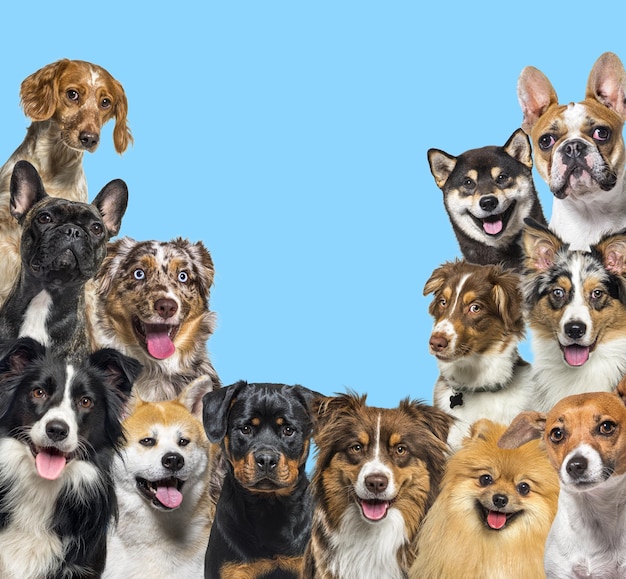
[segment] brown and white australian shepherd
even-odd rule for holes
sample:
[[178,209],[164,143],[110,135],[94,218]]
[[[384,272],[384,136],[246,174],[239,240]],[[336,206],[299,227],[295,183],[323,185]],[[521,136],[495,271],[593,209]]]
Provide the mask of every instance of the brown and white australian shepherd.
[[415,401],[403,400],[397,408],[387,409],[366,406],[366,397],[350,393],[333,397],[319,397],[313,400],[314,440],[318,450],[311,485],[314,501],[312,535],[305,554],[303,578],[354,579],[373,577],[380,579],[404,578],[412,561],[414,544],[421,521],[435,498],[443,471],[447,447],[445,443],[452,418],[445,412]]
[[518,345],[524,336],[525,325],[522,309],[522,296],[519,286],[520,279],[517,274],[498,265],[478,265],[458,260],[446,263],[434,270],[424,287],[424,295],[434,294],[428,310],[435,320],[429,343],[430,351],[436,358],[440,373],[435,385],[433,399],[435,406],[451,414],[457,419],[451,427],[448,442],[453,449],[458,449],[471,424],[482,417],[507,424],[520,412],[529,408],[532,395],[531,366],[520,357]]
[[[214,276],[213,263],[209,252],[201,242],[193,243],[181,238],[166,242],[152,240],[140,241],[125,237],[108,244],[108,253],[95,279],[97,296],[93,326],[94,341],[101,346],[113,347],[140,361],[144,370],[135,382],[134,391],[144,401],[152,402],[177,398],[186,385],[200,376],[207,375],[216,389],[221,384],[208,356],[206,343],[214,328],[215,318],[207,305]],[[193,410],[200,415],[201,411],[199,407]]]
[[626,371],[626,295],[623,275],[626,270],[626,233],[608,234],[587,251],[568,249],[568,245],[546,227],[533,223],[528,223],[522,238],[525,258],[525,271],[522,284],[529,325],[532,333],[533,360],[533,374],[536,385],[535,410],[547,412],[561,399],[568,395],[596,391],[612,391]]

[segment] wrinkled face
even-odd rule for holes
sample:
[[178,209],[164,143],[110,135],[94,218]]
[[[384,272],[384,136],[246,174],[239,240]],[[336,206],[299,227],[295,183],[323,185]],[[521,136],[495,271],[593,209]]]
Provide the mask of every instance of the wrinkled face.
[[560,401],[548,414],[545,425],[544,440],[550,461],[557,470],[562,485],[575,492],[586,492],[602,484],[613,477],[618,477],[626,473],[626,437],[623,432],[626,421],[626,407],[616,394],[604,392],[571,396]]
[[619,115],[596,100],[589,99],[579,103],[571,103],[567,105],[553,105],[539,119],[533,128],[531,133],[536,167],[557,198],[564,198],[570,195],[576,198],[592,193],[611,190],[622,176],[626,159],[622,134],[623,121]]
[[207,476],[209,445],[202,425],[183,405],[176,401],[148,403],[140,401],[133,412],[124,422],[126,443],[122,451],[123,460],[115,466],[121,473],[116,479],[129,490],[133,488],[154,508],[165,511],[179,508],[190,487]]
[[228,429],[223,445],[226,457],[232,466],[235,478],[247,491],[263,494],[290,494],[298,480],[308,455],[310,437],[312,426],[310,416],[303,399],[293,394],[293,387],[287,386],[273,387],[269,385],[258,385],[247,390],[246,394],[237,396],[228,413]]

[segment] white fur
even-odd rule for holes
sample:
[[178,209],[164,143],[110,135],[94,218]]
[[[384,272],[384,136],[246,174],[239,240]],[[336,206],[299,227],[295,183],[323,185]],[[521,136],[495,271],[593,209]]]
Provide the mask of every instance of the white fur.
[[47,347],[50,341],[47,330],[46,321],[52,305],[52,298],[48,291],[42,289],[31,301],[27,308],[22,325],[19,332],[19,337],[30,337],[36,340]]

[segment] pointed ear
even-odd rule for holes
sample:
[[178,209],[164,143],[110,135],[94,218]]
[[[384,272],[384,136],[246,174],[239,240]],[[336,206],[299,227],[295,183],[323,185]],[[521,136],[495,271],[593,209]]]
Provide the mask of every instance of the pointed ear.
[[119,178],[108,183],[97,195],[92,204],[96,207],[102,216],[109,238],[117,235],[121,226],[122,218],[126,210],[128,202],[128,190],[125,182]]
[[235,400],[238,393],[248,385],[246,381],[240,381],[231,385],[211,391],[205,394],[203,398],[203,425],[208,438],[213,443],[220,443],[226,435],[228,428],[228,421],[231,407]]
[[622,276],[626,271],[626,231],[606,236],[592,247],[600,253],[604,265],[607,270],[615,275]]
[[527,411],[516,416],[498,441],[498,447],[506,449],[512,449],[517,448],[522,445],[531,440],[541,438],[545,429],[546,419],[546,414],[533,411]]
[[527,218],[525,221],[525,225],[522,236],[522,245],[525,257],[525,264],[528,269],[542,272],[547,270],[553,265],[557,252],[566,245],[554,234],[550,230],[531,219]]
[[504,147],[505,152],[515,159],[529,168],[532,169],[533,165],[531,144],[528,135],[521,129],[517,129],[511,136],[505,144]]
[[442,151],[437,149],[430,149],[427,154],[431,172],[437,185],[440,189],[444,187],[457,162],[457,158]]
[[39,174],[33,165],[24,160],[20,160],[14,166],[10,182],[10,211],[12,216],[17,220],[20,225],[23,223],[25,217],[35,204],[48,196],[45,190]]
[[522,71],[518,80],[517,88],[518,100],[523,113],[522,129],[530,135],[533,127],[544,112],[552,105],[558,103],[558,97],[548,78],[539,70],[531,66],[527,66]]
[[622,117],[626,121],[626,101],[625,97],[626,87],[626,74],[621,60],[613,52],[606,52],[600,56],[594,65],[590,73],[586,89],[586,98],[593,98],[605,106],[613,110]]
[[626,403],[626,375],[621,378],[616,387],[614,391],[620,398],[625,405]]
[[186,407],[190,412],[201,420],[203,415],[203,399],[204,395],[214,390],[214,385],[209,375],[205,375],[195,379],[187,385],[178,397],[178,401]]

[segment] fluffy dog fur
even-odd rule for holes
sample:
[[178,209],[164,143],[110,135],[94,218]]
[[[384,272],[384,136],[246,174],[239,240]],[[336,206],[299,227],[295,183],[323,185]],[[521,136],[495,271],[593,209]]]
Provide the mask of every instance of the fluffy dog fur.
[[626,74],[619,58],[614,53],[604,53],[596,61],[589,75],[584,100],[577,103],[559,104],[556,92],[545,75],[533,67],[527,67],[522,71],[518,83],[518,97],[524,115],[522,127],[532,138],[535,164],[540,175],[546,181],[555,197],[549,226],[573,249],[587,249],[604,235],[626,228],[626,192],[625,169],[626,155],[622,131],[626,113]]
[[438,492],[447,450],[446,440],[452,419],[447,413],[416,401],[403,400],[397,408],[385,409],[366,406],[366,396],[346,394],[335,397],[320,397],[313,400],[314,434],[317,454],[311,487],[314,499],[313,525],[311,539],[305,554],[303,577],[321,579],[403,578],[410,566],[418,530],[423,518]]
[[544,544],[556,512],[559,489],[558,479],[538,441],[529,442],[514,450],[502,450],[496,444],[507,427],[482,418],[472,425],[471,431],[461,447],[448,461],[441,486],[441,491],[427,515],[421,528],[417,546],[418,554],[409,574],[410,579],[474,578],[487,579],[526,579],[543,577]]
[[77,364],[70,365],[30,338],[21,338],[9,349],[0,361],[0,545],[0,575],[3,579],[86,578],[100,577],[105,562],[107,529],[116,511],[115,495],[109,465],[122,437],[121,419],[122,408],[130,393],[133,380],[139,370],[139,363],[113,350],[100,350]]
[[480,265],[459,261],[445,263],[434,271],[424,286],[424,295],[435,294],[428,310],[435,320],[429,342],[430,352],[436,357],[440,373],[434,388],[433,400],[435,406],[449,413],[457,419],[449,430],[448,442],[453,449],[457,449],[472,423],[482,417],[508,424],[519,412],[530,408],[532,397],[531,367],[519,356],[518,345],[524,336],[525,324],[522,311],[522,297],[517,274],[498,265]]
[[626,371],[626,311],[623,273],[626,269],[626,233],[607,235],[588,251],[570,251],[567,245],[547,228],[529,223],[524,233],[525,270],[522,287],[529,326],[532,331],[533,365],[533,377],[536,383],[535,410],[548,411],[559,400],[567,395],[600,390],[612,391]]
[[0,304],[4,301],[18,275],[20,260],[19,250],[20,229],[10,213],[10,178],[17,160],[29,161],[40,174],[47,192],[52,196],[66,198],[73,201],[88,202],[87,184],[82,164],[84,151],[94,152],[99,144],[101,127],[111,119],[116,121],[113,136],[116,151],[122,154],[133,140],[127,125],[127,99],[122,85],[100,66],[84,61],[63,59],[45,66],[22,81],[20,95],[24,112],[32,121],[24,140],[0,170],[0,255],[4,256],[0,264]]
[[430,168],[437,185],[443,192],[444,204],[464,258],[469,262],[481,264],[502,264],[507,267],[518,268],[521,263],[521,249],[519,242],[525,218],[530,217],[541,223],[546,223],[532,177],[532,161],[530,141],[522,130],[518,128],[502,147],[490,146],[469,150],[456,157],[437,149],[430,149],[427,154]]
[[597,392],[569,396],[562,399],[547,413],[529,412],[521,414],[510,426],[499,442],[502,447],[513,448],[535,438],[542,438],[550,460],[560,479],[560,491],[557,512],[545,544],[545,572],[549,579],[577,577],[620,578],[626,576],[626,410],[623,400],[624,386],[622,381],[618,390],[622,398],[615,393]]
[[[215,316],[207,307],[214,276],[213,262],[209,253],[201,242],[193,243],[180,238],[167,242],[153,241],[136,241],[126,236],[109,244],[107,256],[96,277],[97,303],[92,321],[93,333],[96,345],[114,347],[143,363],[143,370],[134,387],[134,392],[147,402],[176,398],[188,383],[203,375],[209,376],[215,388],[220,386],[219,378],[208,357],[206,343],[214,328]],[[201,416],[201,404],[194,411]]]
[[150,403],[136,399],[132,414],[123,422],[126,442],[112,465],[119,507],[119,523],[112,529],[108,543],[108,551],[113,554],[108,560],[104,577],[113,579],[126,578],[164,577],[199,578],[203,576],[205,551],[214,514],[215,505],[210,496],[209,480],[210,458],[214,453],[205,433],[202,422],[192,414],[191,410],[207,391],[207,381],[201,378],[188,385],[176,400]]

